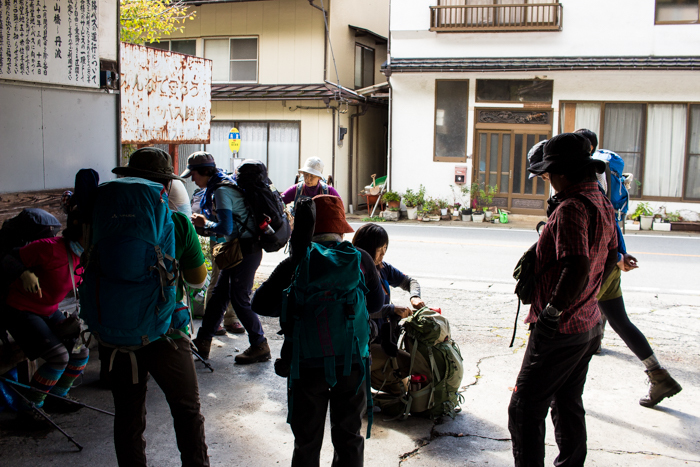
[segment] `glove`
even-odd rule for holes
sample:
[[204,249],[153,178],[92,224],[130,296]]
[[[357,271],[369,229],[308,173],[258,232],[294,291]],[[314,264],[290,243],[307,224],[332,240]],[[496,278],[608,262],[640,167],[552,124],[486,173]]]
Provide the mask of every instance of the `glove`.
[[553,339],[558,330],[559,323],[561,312],[550,305],[547,305],[544,310],[541,311],[538,317],[535,327],[538,336],[541,336],[548,339]]
[[42,297],[42,294],[38,278],[33,272],[27,270],[23,272],[20,278],[22,282],[24,290],[31,293],[38,293],[40,298]]

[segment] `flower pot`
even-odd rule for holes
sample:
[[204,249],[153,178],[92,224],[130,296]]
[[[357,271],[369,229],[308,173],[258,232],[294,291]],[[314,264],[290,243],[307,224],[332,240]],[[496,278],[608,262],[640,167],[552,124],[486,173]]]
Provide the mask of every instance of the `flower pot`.
[[653,230],[656,231],[671,231],[671,223],[655,222],[653,224]]
[[487,221],[491,219],[493,214],[493,212],[491,211],[485,211],[484,214]]
[[653,218],[653,216],[640,216],[640,220],[641,230],[651,230],[652,226]]
[[637,231],[640,230],[640,224],[638,223],[633,223],[631,224],[626,224],[625,226],[625,230],[633,231]]
[[472,217],[473,221],[476,222],[483,222],[485,217],[485,213],[475,214],[473,212]]
[[470,214],[463,214],[461,215],[462,221],[467,222],[471,222],[472,220],[472,215]]
[[422,219],[423,222],[430,222],[430,216],[426,215],[424,215]]
[[389,208],[399,208],[400,206],[400,201],[388,201],[387,204]]
[[440,221],[440,215],[429,215],[428,218],[431,221],[436,221],[436,222]]
[[448,209],[446,208],[442,208],[440,209],[441,215],[443,215],[444,216],[448,214]]
[[413,220],[417,219],[417,207],[407,207],[407,215],[409,220]]

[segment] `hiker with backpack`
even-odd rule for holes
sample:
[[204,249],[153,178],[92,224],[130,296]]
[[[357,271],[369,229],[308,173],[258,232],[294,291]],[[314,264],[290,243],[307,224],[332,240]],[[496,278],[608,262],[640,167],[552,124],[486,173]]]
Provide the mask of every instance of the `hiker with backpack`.
[[200,398],[189,333],[189,311],[183,300],[184,283],[195,289],[202,287],[207,273],[197,234],[186,216],[168,209],[167,194],[171,180],[181,180],[174,173],[169,153],[153,147],[136,150],[130,157],[128,166],[114,168],[113,173],[124,177],[101,184],[96,188],[91,229],[91,243],[88,250],[83,283],[80,288],[81,314],[93,336],[98,340],[101,354],[109,356],[109,381],[115,406],[114,443],[119,466],[147,466],[145,437],[147,381],[151,375],[163,392],[170,408],[182,464],[190,466],[209,466],[203,418],[200,409]]
[[[383,260],[389,244],[388,232],[380,226],[369,222],[358,229],[353,238],[353,245],[366,251],[372,256],[381,280],[384,298],[384,304],[379,312],[370,315],[378,327],[379,333],[378,338],[371,344],[370,348],[372,355],[372,380],[374,389],[385,391],[394,394],[400,394],[406,391],[401,380],[409,376],[410,364],[410,355],[406,352],[397,348],[397,343],[400,332],[399,321],[412,315],[414,310],[418,310],[426,306],[420,295],[420,286],[417,280],[406,275]],[[404,306],[391,304],[391,287],[398,287],[410,293],[411,308]],[[387,368],[386,363],[389,358],[396,358],[398,369]]]
[[[62,236],[39,239],[12,251],[2,259],[3,277],[11,281],[6,297],[1,306],[3,324],[29,360],[41,358],[45,361],[33,375],[30,386],[39,390],[27,392],[24,397],[36,407],[51,412],[68,412],[77,410],[82,406],[51,397],[47,398],[48,393],[66,398],[69,390],[76,378],[81,375],[88,361],[88,347],[76,344],[80,327],[76,316],[68,318],[59,310],[58,304],[81,282],[78,273],[83,246],[83,229],[77,218],[77,212],[69,213],[66,227]],[[18,419],[30,428],[46,427],[47,421],[24,401],[19,401]]]
[[297,172],[303,177],[303,181],[294,184],[282,193],[282,198],[285,204],[294,203],[292,210],[293,215],[298,199],[303,196],[313,198],[318,195],[332,195],[340,198],[339,194],[335,188],[326,183],[323,176],[324,165],[320,158],[314,157],[309,157],[303,166]]
[[331,435],[334,448],[333,466],[359,467],[363,465],[364,439],[360,432],[364,413],[368,415],[368,436],[372,418],[369,384],[369,342],[372,334],[369,314],[379,311],[383,303],[381,284],[371,255],[343,240],[344,234],[355,231],[346,221],[342,199],[331,195],[319,195],[314,198],[315,216],[303,206],[305,198],[300,199],[300,209],[291,241],[292,255],[279,264],[268,280],[256,292],[253,303],[256,310],[279,314],[285,338],[281,359],[289,362],[288,391],[288,420],[295,438],[292,467],[318,466],[326,416],[330,405]]
[[[651,408],[655,406],[665,398],[673,396],[682,390],[681,385],[663,368],[645,336],[630,320],[626,311],[621,288],[621,272],[627,272],[639,267],[635,257],[627,253],[621,229],[616,221],[616,227],[618,242],[618,258],[617,266],[603,284],[597,297],[599,307],[604,319],[603,324],[603,332],[606,318],[610,323],[613,329],[628,347],[644,365],[650,386],[648,394],[639,400],[640,405]],[[627,200],[626,189],[620,179],[625,162],[617,154],[604,150],[596,151],[598,140],[594,132],[586,129],[580,129],[575,132],[587,138],[590,143],[592,157],[601,160],[609,162],[611,171],[611,183],[608,187],[605,178],[598,180],[604,192],[612,193],[611,200],[613,207],[618,208],[622,216],[615,221],[624,220],[624,214],[627,210]],[[615,197],[623,191],[625,196]]]
[[580,135],[565,133],[551,138],[544,146],[543,160],[530,166],[528,171],[549,180],[556,193],[549,204],[554,207],[537,243],[535,272],[544,271],[536,282],[531,306],[525,322],[530,324],[531,332],[508,409],[509,419],[508,425],[512,438],[513,453],[516,466],[543,465],[545,454],[545,419],[551,405],[559,453],[555,463],[576,466],[584,465],[587,450],[586,443],[585,414],[582,397],[589,362],[599,345],[602,331],[596,297],[605,276],[617,263],[617,241],[611,204],[598,189],[595,174],[605,171],[604,163],[590,158],[589,140]]
[[237,260],[228,264],[219,264],[221,271],[205,309],[203,320],[196,337],[193,341],[199,355],[204,359],[208,359],[210,355],[212,339],[221,324],[229,301],[248,334],[250,346],[233,360],[239,364],[249,364],[267,361],[271,358],[270,349],[258,316],[250,307],[250,300],[255,274],[262,259],[262,248],[255,235],[257,230],[256,221],[242,191],[236,187],[236,183],[217,168],[214,158],[210,153],[199,151],[189,156],[187,169],[181,174],[182,178],[192,177],[193,182],[201,188],[206,189],[201,207],[203,214],[193,214],[192,222],[200,235],[224,237],[226,241],[222,246],[231,246],[230,252],[235,250]]

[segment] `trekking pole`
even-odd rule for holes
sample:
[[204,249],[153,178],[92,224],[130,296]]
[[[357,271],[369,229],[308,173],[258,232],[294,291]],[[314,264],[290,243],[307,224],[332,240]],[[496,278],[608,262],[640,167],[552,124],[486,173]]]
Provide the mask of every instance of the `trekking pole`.
[[49,393],[46,393],[38,389],[1,376],[0,377],[0,381],[16,386],[33,391],[34,392],[38,392],[57,399],[85,408],[109,415],[114,416],[116,414],[82,403],[84,402],[77,401],[64,397]]
[[[194,324],[192,311],[191,300],[192,297],[191,294],[194,291],[188,287],[187,290],[187,303],[188,311],[190,315],[190,328],[194,334]],[[214,372],[214,368],[207,362],[201,357],[195,349],[193,344],[190,342],[191,352],[198,361],[202,362],[205,367],[211,371],[209,372]]]
[[35,411],[45,419],[55,428],[59,431],[72,443],[81,451],[83,450],[83,446],[78,443],[75,439],[66,432],[59,426],[44,412],[39,408],[32,402],[31,402],[17,389],[13,385],[7,386],[20,397]]

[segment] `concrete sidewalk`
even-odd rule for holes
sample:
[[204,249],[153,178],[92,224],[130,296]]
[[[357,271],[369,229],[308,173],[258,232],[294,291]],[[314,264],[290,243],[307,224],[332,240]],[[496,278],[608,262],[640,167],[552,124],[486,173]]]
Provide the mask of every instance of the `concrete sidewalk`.
[[[700,400],[697,389],[700,384],[700,296],[657,295],[636,293],[625,296],[631,320],[646,334],[661,361],[685,389],[653,410],[641,407],[637,400],[648,391],[642,365],[610,329],[605,337],[603,353],[592,360],[584,395],[588,429],[588,466],[677,466],[700,465]],[[423,284],[423,297],[430,306],[440,307],[448,318],[464,359],[463,410],[455,419],[432,420],[413,417],[405,421],[387,421],[377,412],[371,438],[366,443],[366,466],[513,466],[506,413],[511,391],[521,362],[528,331],[520,324],[514,349],[508,348],[517,304],[510,286],[461,283],[445,284]],[[216,370],[213,374],[197,364],[211,465],[259,467],[290,464],[294,439],[286,422],[286,382],[274,374],[271,362],[245,366],[234,365],[233,356],[247,347],[246,337],[230,335],[216,339],[211,361]],[[57,432],[30,435],[13,431],[12,415],[0,413],[0,465],[9,467],[66,466],[116,466],[112,440],[112,418],[84,409],[76,413],[56,416],[55,420],[86,447],[80,453]],[[149,465],[170,467],[180,465],[170,414],[162,392],[152,380],[149,385],[147,438]],[[98,361],[93,354],[81,385],[70,393],[86,403],[111,410],[111,393],[91,386],[98,377]],[[276,319],[263,319],[274,360],[281,346]],[[546,465],[551,465],[557,453],[551,422],[547,425]],[[330,465],[332,449],[328,424],[322,455],[322,465]],[[392,297],[395,303],[408,302],[398,289]]]

